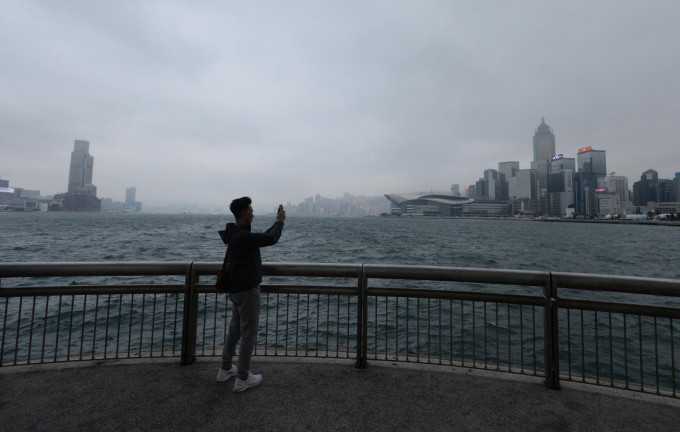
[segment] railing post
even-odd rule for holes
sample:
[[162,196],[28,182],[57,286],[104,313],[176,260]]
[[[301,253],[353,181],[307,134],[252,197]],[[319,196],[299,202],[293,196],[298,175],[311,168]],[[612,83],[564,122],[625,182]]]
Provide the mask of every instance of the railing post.
[[198,301],[198,294],[195,287],[198,283],[198,278],[195,274],[192,261],[188,269],[185,277],[184,298],[183,317],[182,338],[181,361],[181,365],[191,365],[195,360],[197,329]]
[[545,302],[544,317],[544,333],[545,367],[545,384],[548,388],[560,390],[559,375],[559,346],[558,323],[558,309],[556,305],[557,293],[557,288],[553,281],[552,274],[548,272],[548,276],[544,288],[544,298]]
[[366,357],[367,349],[367,296],[367,277],[363,264],[359,273],[358,284],[359,289],[357,319],[357,359],[355,367],[364,369],[367,368],[367,361]]

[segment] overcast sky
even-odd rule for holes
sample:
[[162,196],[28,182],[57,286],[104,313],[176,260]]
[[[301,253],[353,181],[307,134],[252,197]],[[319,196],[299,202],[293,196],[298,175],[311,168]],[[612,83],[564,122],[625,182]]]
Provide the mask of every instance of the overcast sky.
[[98,195],[124,201],[125,187],[137,186],[137,199],[150,206],[183,201],[214,208],[237,196],[250,195],[260,208],[288,201],[295,203],[318,193],[330,197],[449,189],[451,184],[471,185],[489,168],[497,168],[498,162],[515,160],[528,169],[533,154],[532,137],[542,118],[554,129],[557,152],[573,158],[583,145],[607,152],[607,169],[629,177],[630,188],[645,169],[656,168],[661,178],[672,178],[680,169],[680,54],[680,1],[545,1],[368,1],[99,1],[3,0],[0,12],[0,176],[13,186],[40,190],[43,196],[67,190],[69,160],[75,139],[89,140]]

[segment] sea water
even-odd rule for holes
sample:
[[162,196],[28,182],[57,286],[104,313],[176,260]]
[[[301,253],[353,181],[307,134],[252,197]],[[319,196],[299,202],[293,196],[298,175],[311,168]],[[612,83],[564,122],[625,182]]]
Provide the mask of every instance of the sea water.
[[[571,223],[550,223],[529,221],[472,219],[380,218],[315,217],[288,215],[280,243],[261,250],[263,261],[284,262],[387,264],[424,265],[554,271],[680,279],[680,228],[667,226]],[[222,261],[225,247],[217,233],[232,217],[225,215],[159,215],[155,214],[2,212],[0,216],[0,261],[10,262]],[[274,221],[274,215],[256,215],[252,231],[265,231]]]

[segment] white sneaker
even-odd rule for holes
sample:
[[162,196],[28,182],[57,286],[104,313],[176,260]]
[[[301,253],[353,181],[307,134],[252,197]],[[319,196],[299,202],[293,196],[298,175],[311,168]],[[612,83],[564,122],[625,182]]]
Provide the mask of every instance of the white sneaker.
[[217,382],[223,382],[228,380],[232,377],[237,376],[237,367],[236,365],[232,365],[231,369],[227,370],[220,368],[216,378]]
[[237,377],[234,386],[234,392],[241,392],[246,390],[249,388],[254,387],[258,385],[262,382],[262,375],[258,374],[253,374],[249,372],[249,376],[245,381]]

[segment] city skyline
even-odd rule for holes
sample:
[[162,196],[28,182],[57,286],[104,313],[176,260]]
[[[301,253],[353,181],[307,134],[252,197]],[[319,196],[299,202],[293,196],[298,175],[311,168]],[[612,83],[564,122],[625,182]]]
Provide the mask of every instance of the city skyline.
[[[533,141],[533,151],[534,159],[530,163],[531,168],[521,168],[520,161],[508,161],[498,162],[498,170],[493,168],[485,169],[480,180],[493,181],[498,173],[502,173],[506,182],[518,172],[539,171],[536,187],[537,191],[541,189],[540,171],[544,170],[546,175],[553,172],[556,162],[566,161],[569,169],[574,173],[583,171],[592,172],[601,176],[617,174],[606,169],[606,151],[595,149],[590,146],[579,148],[575,158],[564,157],[562,153],[556,154],[555,134],[542,116],[541,122],[535,130]],[[68,192],[97,196],[97,187],[92,183],[93,173],[93,156],[89,154],[89,141],[75,139],[72,153],[69,172]],[[305,198],[297,204],[291,204],[291,200],[281,198],[278,202],[286,202],[289,207],[294,206],[301,213],[313,213],[317,211],[310,211],[309,203],[311,199],[314,206],[318,211],[319,205],[319,199],[323,199],[332,210],[320,213],[333,214],[341,214],[342,203],[351,203],[354,207],[356,198],[374,200],[382,195],[353,194],[345,191],[342,197],[329,197],[316,193]],[[190,203],[175,202],[175,203],[152,207],[152,209],[164,209],[164,212],[181,209],[199,209],[204,212],[214,212],[220,207],[208,205],[200,207]],[[125,188],[125,203],[116,202],[115,210],[120,203],[126,208],[141,210],[141,202],[135,202],[136,187]],[[625,191],[617,191],[626,195],[633,192],[631,186],[636,180],[620,176],[616,177],[625,178]],[[495,198],[493,188],[481,195],[476,191],[477,197]],[[345,214],[377,214],[374,212],[366,212],[362,208]],[[259,211],[266,211],[269,204],[257,204]],[[642,172],[642,178],[650,171],[657,172],[652,167]],[[556,166],[560,169],[565,168],[564,163],[560,163]],[[544,159],[551,153],[555,155],[549,160]],[[548,162],[545,166],[539,165],[543,162]],[[459,184],[451,184],[452,189]],[[104,197],[109,201],[114,202],[108,197]],[[447,193],[440,190],[436,193]],[[430,189],[431,193],[435,193],[434,189]],[[573,164],[578,159],[578,165]],[[676,172],[675,177],[680,173]]]
[[281,201],[299,202],[318,193],[336,198],[346,194],[376,196],[396,191],[448,190],[451,184],[469,185],[500,162],[517,160],[523,170],[534,160],[532,137],[543,116],[556,135],[556,152],[575,159],[578,149],[587,146],[606,151],[608,170],[629,178],[629,187],[648,169],[657,170],[660,178],[672,178],[680,169],[675,130],[680,84],[675,75],[680,59],[667,53],[680,41],[680,31],[672,19],[680,14],[680,5],[671,1],[654,2],[654,8],[637,2],[548,4],[528,2],[518,5],[495,2],[410,5],[368,1],[359,12],[353,6],[302,2],[295,5],[196,5],[182,1],[162,6],[10,3],[0,20],[0,35],[15,42],[0,47],[6,66],[0,72],[3,97],[0,101],[0,178],[47,195],[61,192],[68,179],[69,152],[74,139],[89,140],[98,160],[93,180],[98,196],[124,199],[121,184],[134,184],[142,191],[146,209],[183,201],[214,209],[236,196],[248,195],[267,210]]

